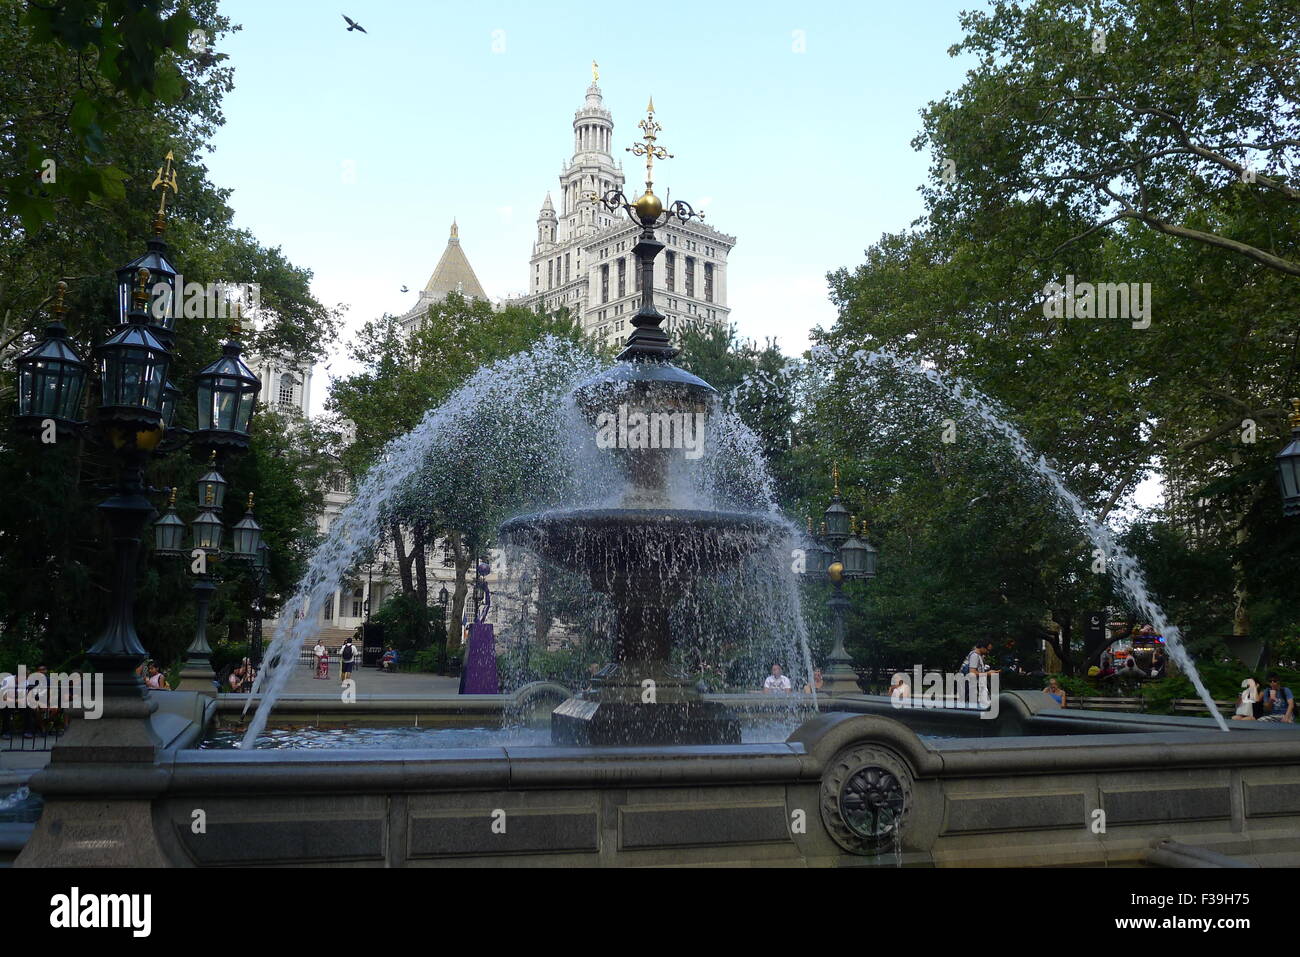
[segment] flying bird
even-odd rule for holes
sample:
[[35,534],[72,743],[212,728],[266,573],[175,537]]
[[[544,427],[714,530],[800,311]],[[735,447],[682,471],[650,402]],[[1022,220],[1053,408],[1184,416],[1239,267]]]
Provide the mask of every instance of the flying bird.
[[349,24],[347,32],[359,31],[366,34],[368,32],[359,24],[346,15],[342,15],[344,20]]

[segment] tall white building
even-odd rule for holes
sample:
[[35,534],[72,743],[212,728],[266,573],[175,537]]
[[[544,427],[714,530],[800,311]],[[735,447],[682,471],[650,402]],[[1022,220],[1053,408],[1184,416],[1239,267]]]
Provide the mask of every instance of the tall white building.
[[[614,124],[596,81],[587,90],[585,103],[573,119],[574,153],[559,175],[559,208],[548,192],[537,219],[537,237],[529,264],[529,293],[521,303],[548,312],[565,306],[586,331],[616,345],[631,332],[630,319],[641,303],[640,277],[632,251],[640,231],[623,212],[612,212],[583,194],[602,196],[610,189],[624,189],[625,179],[621,164],[613,158]],[[674,219],[657,231],[666,248],[655,261],[654,288],[656,306],[666,317],[665,328],[670,334],[685,324],[727,324],[730,312],[726,292],[727,257],[736,239],[696,220],[684,225]],[[635,186],[626,191],[631,201],[641,190]]]

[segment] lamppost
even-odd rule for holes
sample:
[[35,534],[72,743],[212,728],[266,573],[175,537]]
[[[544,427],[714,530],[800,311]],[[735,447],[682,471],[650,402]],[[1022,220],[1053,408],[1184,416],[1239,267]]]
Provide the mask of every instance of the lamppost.
[[105,712],[92,732],[85,722],[75,722],[52,760],[61,762],[93,760],[151,761],[159,742],[145,719],[156,709],[136,671],[146,654],[134,625],[137,560],[144,527],[154,511],[144,473],[151,456],[171,452],[187,440],[213,447],[246,448],[250,421],[260,383],[240,360],[238,343],[227,343],[223,358],[196,376],[199,429],[191,433],[172,427],[179,392],[168,380],[172,357],[176,272],[167,261],[164,234],[167,190],[177,191],[170,153],[153,186],[164,189],[146,254],[117,271],[117,331],[93,350],[99,387],[96,430],[80,419],[88,373],[62,323],[66,284],[60,283],[45,338],[16,360],[19,388],[15,428],[49,442],[74,434],[109,450],[116,460],[117,475],[113,494],[97,506],[109,524],[114,544],[113,578],[107,625],[86,655],[93,670],[104,673]]
[[838,464],[832,470],[834,488],[832,501],[824,513],[820,536],[814,533],[810,516],[808,533],[813,545],[806,552],[807,557],[805,575],[824,577],[832,584],[828,602],[832,617],[833,646],[823,673],[823,689],[830,694],[859,693],[860,689],[851,658],[845,648],[845,614],[851,604],[842,591],[844,580],[868,580],[876,577],[878,554],[876,549],[859,536],[859,530],[865,537],[865,523],[858,529],[854,518],[840,501]]
[[252,566],[256,591],[256,613],[251,643],[251,655],[254,665],[260,669],[262,660],[263,626],[265,587],[269,572],[271,553],[270,547],[263,540],[258,548],[258,555]]
[[1300,515],[1300,398],[1291,398],[1293,410],[1288,417],[1292,432],[1292,441],[1276,457],[1279,481],[1283,503],[1283,512],[1285,516]]

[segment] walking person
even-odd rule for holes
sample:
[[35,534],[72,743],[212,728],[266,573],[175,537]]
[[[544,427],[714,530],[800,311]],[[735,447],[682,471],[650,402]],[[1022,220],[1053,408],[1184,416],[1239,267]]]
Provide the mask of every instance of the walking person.
[[328,679],[329,675],[329,660],[328,651],[322,640],[318,639],[313,651],[315,658],[316,666],[315,679]]
[[357,654],[357,648],[350,637],[340,649],[341,673],[341,684],[345,684],[352,676],[353,671]]

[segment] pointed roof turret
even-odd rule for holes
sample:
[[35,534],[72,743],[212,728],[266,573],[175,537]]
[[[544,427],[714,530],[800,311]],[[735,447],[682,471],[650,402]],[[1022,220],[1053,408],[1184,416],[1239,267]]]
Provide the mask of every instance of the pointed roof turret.
[[421,303],[442,300],[451,292],[457,292],[465,296],[488,300],[487,296],[480,284],[460,244],[457,223],[453,220],[447,246],[421,294]]

